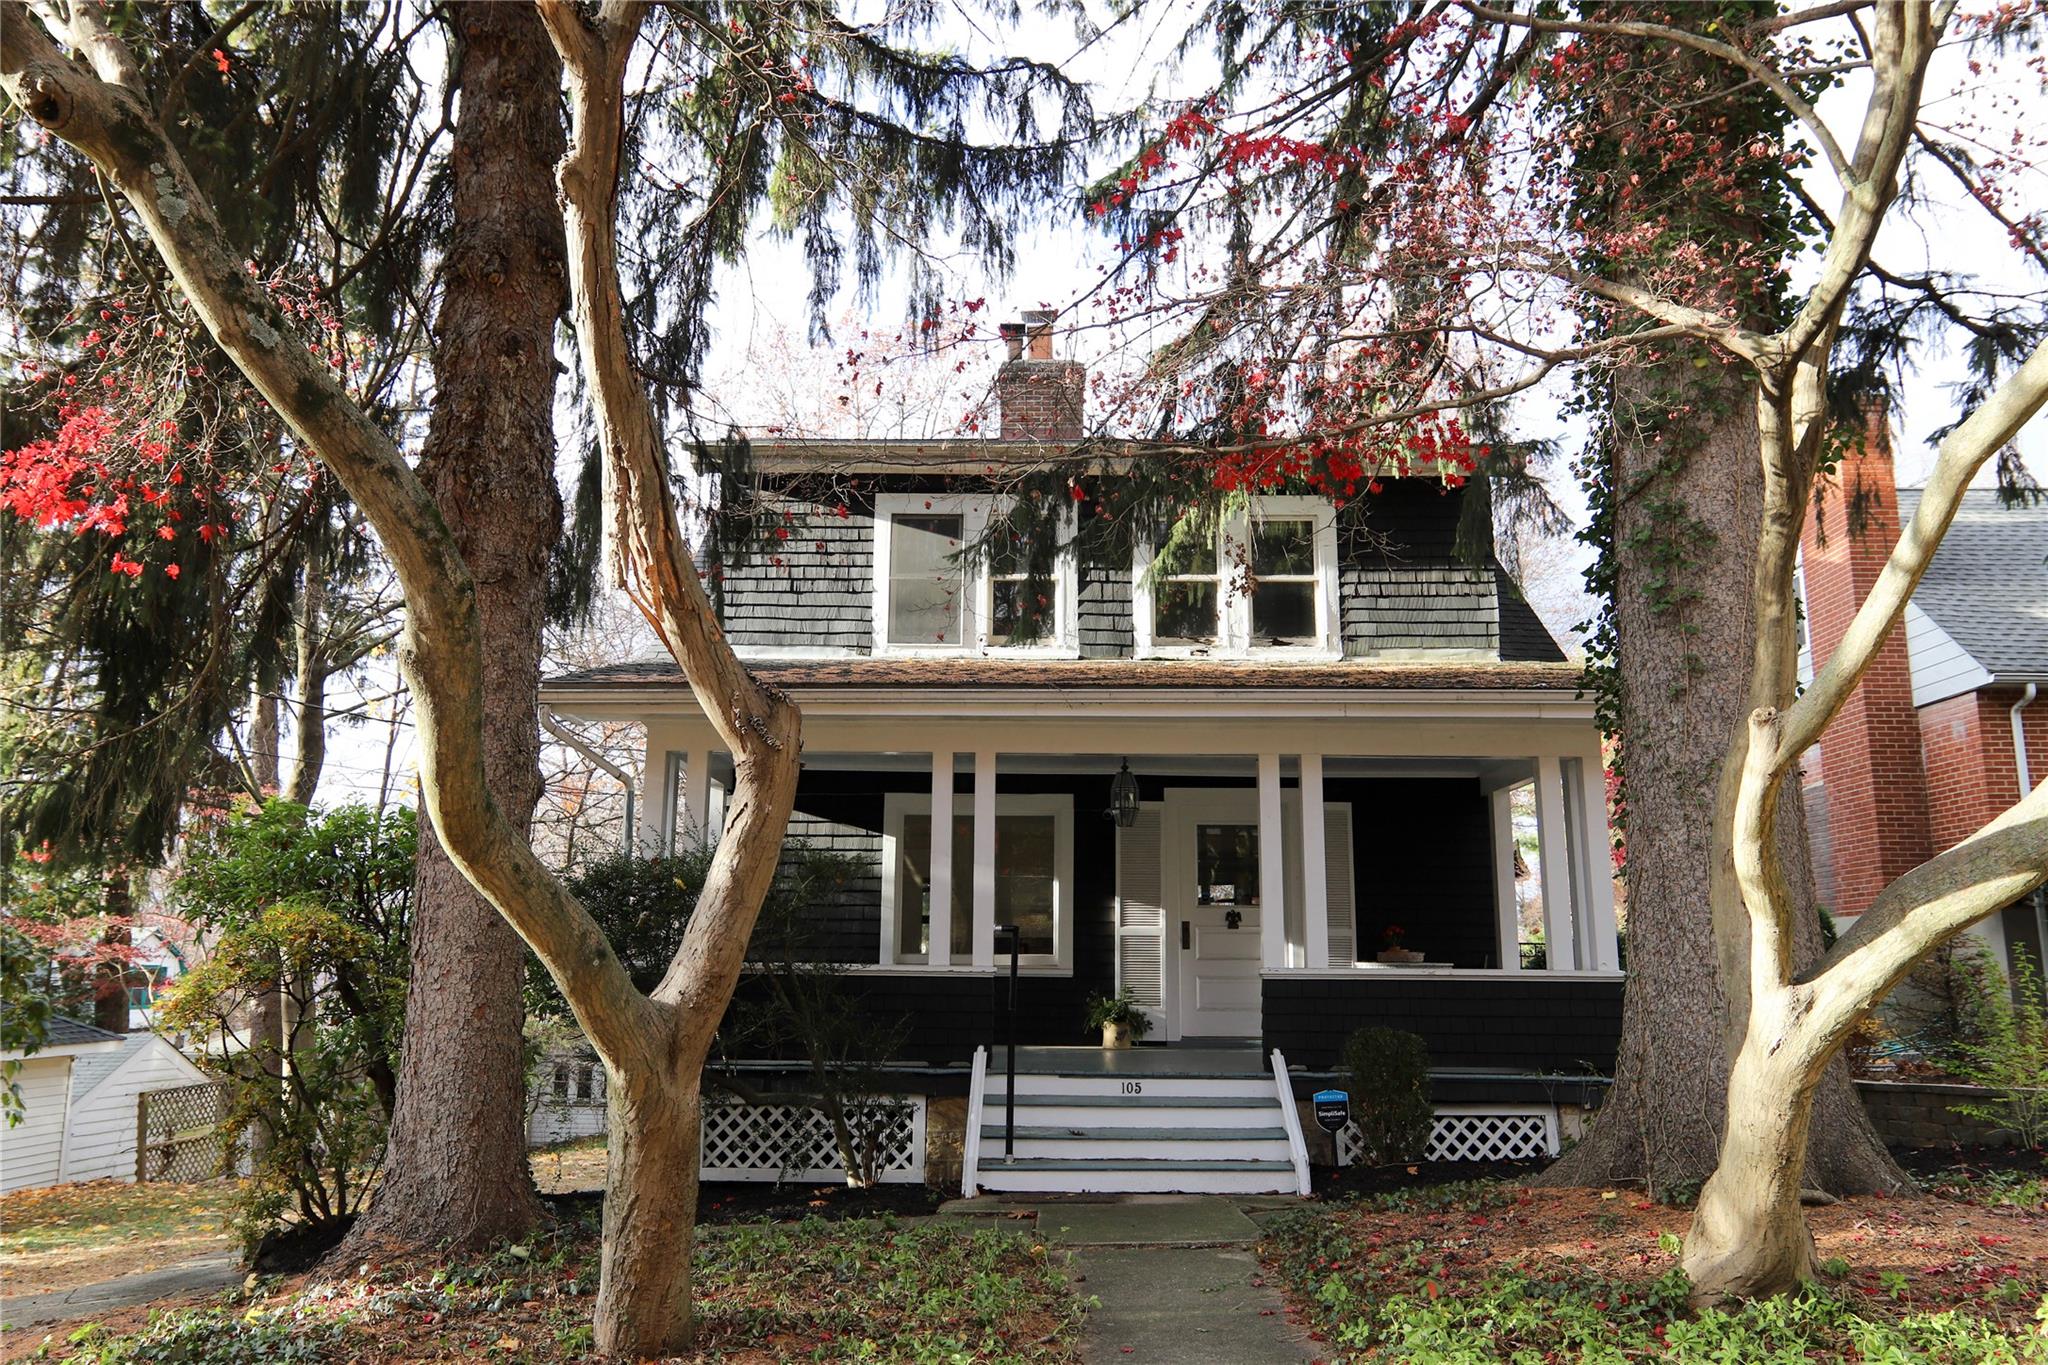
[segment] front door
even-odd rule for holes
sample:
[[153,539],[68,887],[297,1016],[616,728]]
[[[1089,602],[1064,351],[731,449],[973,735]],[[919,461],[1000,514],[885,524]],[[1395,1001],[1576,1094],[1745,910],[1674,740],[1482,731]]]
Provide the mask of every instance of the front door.
[[1175,894],[1179,913],[1177,1035],[1181,1037],[1258,1037],[1261,1031],[1261,963],[1260,846],[1255,793],[1213,792],[1191,798],[1177,825]]

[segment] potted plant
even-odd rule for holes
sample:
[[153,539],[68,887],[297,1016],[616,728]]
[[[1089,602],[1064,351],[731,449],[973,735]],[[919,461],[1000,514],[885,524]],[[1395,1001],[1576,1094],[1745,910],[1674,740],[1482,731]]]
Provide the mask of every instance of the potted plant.
[[1382,947],[1377,956],[1378,962],[1394,964],[1413,964],[1424,961],[1422,952],[1407,949],[1402,946],[1405,930],[1398,924],[1387,925],[1382,936]]
[[1090,1030],[1100,1030],[1103,1047],[1107,1049],[1126,1049],[1149,1031],[1151,1021],[1128,992],[1120,992],[1115,997],[1092,996],[1087,1007],[1086,1027]]

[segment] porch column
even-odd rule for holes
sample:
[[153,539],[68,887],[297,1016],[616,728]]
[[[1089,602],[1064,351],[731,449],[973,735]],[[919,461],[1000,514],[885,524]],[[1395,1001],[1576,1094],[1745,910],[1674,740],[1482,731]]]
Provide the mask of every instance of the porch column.
[[950,751],[932,753],[929,871],[929,922],[928,965],[935,967],[950,966],[952,961],[951,930],[952,926],[954,755]]
[[1330,967],[1329,921],[1322,755],[1305,753],[1300,756],[1300,802],[1303,912],[1305,965],[1309,970],[1326,970]]
[[1619,970],[1618,931],[1613,891],[1611,844],[1608,817],[1604,763],[1598,752],[1573,761],[1580,812],[1577,828],[1583,835],[1584,851],[1574,866],[1585,871],[1579,902],[1584,932],[1580,961],[1588,968],[1605,971]]
[[1262,969],[1272,971],[1283,969],[1286,965],[1285,866],[1279,753],[1260,753],[1257,762]]
[[1560,760],[1552,755],[1537,758],[1537,804],[1547,966],[1552,970],[1575,970],[1578,964],[1572,910],[1571,848],[1569,839]]
[[658,856],[664,852],[673,827],[675,786],[674,775],[675,756],[668,748],[667,737],[651,724],[646,731],[638,798],[638,819],[634,834],[634,851],[641,857]]
[[707,846],[713,842],[710,818],[710,753],[707,748],[692,746],[683,756],[681,808],[671,844],[672,850]]
[[1520,930],[1515,871],[1516,849],[1512,817],[1513,787],[1501,787],[1489,793],[1498,935],[1500,943],[1500,965],[1504,970],[1517,971],[1521,969],[1519,945]]
[[996,754],[992,751],[978,751],[974,757],[972,920],[973,936],[970,961],[977,968],[992,967],[994,963],[996,811]]

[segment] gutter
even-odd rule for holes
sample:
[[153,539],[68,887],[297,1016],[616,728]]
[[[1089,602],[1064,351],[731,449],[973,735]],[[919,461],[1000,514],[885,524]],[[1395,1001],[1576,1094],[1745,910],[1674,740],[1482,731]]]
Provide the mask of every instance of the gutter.
[[622,851],[630,852],[634,846],[637,779],[590,746],[560,721],[549,706],[539,708],[539,717],[542,728],[621,782],[625,793],[625,809]]
[[[2033,785],[2023,715],[2024,710],[2036,700],[2039,690],[2037,682],[2027,682],[2019,699],[2009,709],[2009,720],[2014,750],[2014,759],[2020,799],[2024,800],[2032,791]],[[2048,946],[2048,890],[2038,889],[2030,896],[2035,912],[2037,941]]]

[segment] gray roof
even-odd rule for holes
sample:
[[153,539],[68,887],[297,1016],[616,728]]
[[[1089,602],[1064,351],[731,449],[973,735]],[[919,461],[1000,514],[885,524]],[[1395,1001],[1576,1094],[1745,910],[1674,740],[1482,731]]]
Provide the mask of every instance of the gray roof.
[[[2048,501],[2004,506],[1993,489],[1970,489],[1912,601],[2000,681],[2048,680]],[[1900,489],[1898,499],[1902,523],[1913,517],[1921,494],[1919,489]]]
[[47,1021],[45,1048],[123,1041],[124,1035],[100,1029],[65,1016],[52,1014]]

